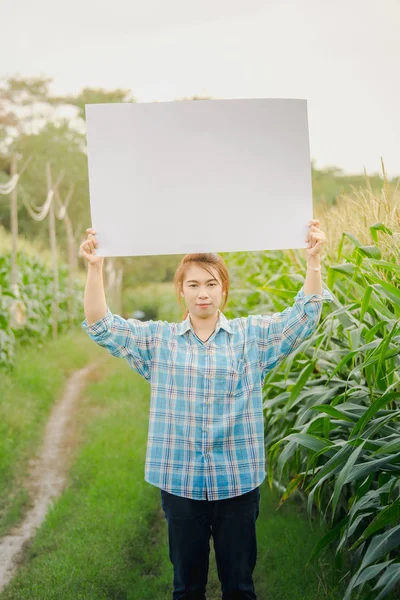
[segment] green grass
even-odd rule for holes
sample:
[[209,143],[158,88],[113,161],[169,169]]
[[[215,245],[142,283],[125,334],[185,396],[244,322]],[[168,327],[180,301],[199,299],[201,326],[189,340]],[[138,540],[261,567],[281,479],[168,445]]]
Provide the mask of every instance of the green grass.
[[[88,600],[171,600],[173,572],[168,553],[167,527],[161,504],[159,489],[144,481],[144,468],[149,414],[150,390],[148,383],[130,370],[127,362],[110,357],[102,369],[103,379],[89,384],[82,395],[77,432],[82,445],[70,472],[68,486],[59,501],[50,509],[43,525],[27,548],[17,575],[0,595],[1,600],[67,600],[84,598]],[[305,600],[342,598],[331,590],[326,595],[320,581],[329,586],[332,570],[328,564],[322,569],[304,569],[308,556],[320,535],[317,528],[311,531],[302,509],[292,498],[277,512],[278,494],[270,491],[265,480],[261,489],[260,515],[257,521],[258,559],[254,575],[256,589],[259,600]],[[207,591],[207,600],[218,600],[221,596],[211,538],[210,570]],[[40,385],[45,379],[31,373],[30,378]],[[42,365],[52,357],[50,352],[42,355]],[[74,357],[83,347],[74,342]],[[43,372],[39,357],[33,368]],[[63,375],[51,377],[62,386]],[[71,346],[66,343],[65,351],[68,356]],[[91,350],[97,347],[89,340]],[[51,384],[46,393],[51,396]],[[52,404],[49,398],[45,406]]]
[[14,370],[10,373],[0,368],[0,535],[5,535],[19,519],[28,506],[29,498],[21,484],[26,474],[28,461],[40,447],[45,427],[52,407],[63,392],[66,381],[74,371],[103,356],[102,349],[94,344],[86,334],[82,332],[65,335],[56,340],[50,340],[41,348],[30,346],[19,351]]
[[275,491],[270,491],[265,480],[261,489],[260,515],[257,524],[258,559],[254,574],[256,590],[263,590],[259,600],[302,600],[339,599],[343,598],[343,588],[339,584],[339,580],[342,574],[335,572],[332,566],[333,558],[331,554],[327,553],[321,557],[317,564],[312,563],[306,568],[306,563],[314,546],[322,536],[324,530],[314,521],[312,530],[305,515],[304,505],[292,497],[277,511],[279,500],[279,494]]
[[84,443],[70,473],[68,486],[61,498],[50,510],[44,523],[28,548],[18,574],[1,594],[0,598],[59,599],[83,598],[87,599],[161,597],[170,587],[170,574],[167,556],[161,548],[152,545],[152,524],[156,528],[155,511],[159,503],[159,490],[144,481],[144,463],[146,447],[149,404],[149,385],[130,371],[127,363],[111,358],[102,369],[105,377],[101,383],[90,383],[82,398],[79,429],[84,430]]

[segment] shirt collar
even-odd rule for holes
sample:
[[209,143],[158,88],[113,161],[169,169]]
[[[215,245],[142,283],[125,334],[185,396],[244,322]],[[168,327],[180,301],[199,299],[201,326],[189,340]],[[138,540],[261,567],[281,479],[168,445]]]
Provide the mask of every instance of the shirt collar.
[[[218,309],[219,316],[216,325],[215,331],[218,332],[219,328],[223,328],[230,333],[234,333],[233,332],[232,328],[228,320],[222,312]],[[183,321],[178,324],[177,331],[177,335],[182,335],[187,332],[190,328],[194,334],[189,314]]]

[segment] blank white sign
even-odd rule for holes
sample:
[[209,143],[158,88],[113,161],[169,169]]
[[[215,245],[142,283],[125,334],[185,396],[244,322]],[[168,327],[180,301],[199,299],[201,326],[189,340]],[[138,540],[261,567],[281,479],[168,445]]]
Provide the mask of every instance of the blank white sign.
[[126,256],[269,250],[306,247],[307,222],[313,218],[311,170],[306,99],[233,99],[229,100],[179,101],[156,103],[115,103],[86,105],[87,143],[91,218],[99,243],[98,256]]

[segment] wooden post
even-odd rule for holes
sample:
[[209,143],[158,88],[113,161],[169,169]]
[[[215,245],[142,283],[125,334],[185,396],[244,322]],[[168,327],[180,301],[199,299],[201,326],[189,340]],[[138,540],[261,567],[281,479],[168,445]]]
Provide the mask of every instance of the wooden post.
[[[11,301],[10,308],[10,326],[15,329],[22,328],[26,325],[26,307],[24,303],[21,299],[20,292],[18,285],[17,254],[18,230],[17,192],[17,183],[11,191],[10,200],[11,230],[11,291],[17,296]],[[15,177],[17,170],[17,153],[14,151],[11,161],[11,178]]]
[[[59,294],[58,268],[57,261],[56,233],[55,222],[54,195],[54,191],[49,208],[49,224],[50,242],[52,258],[53,272],[53,290],[52,313],[53,339],[57,339],[57,334],[59,314],[59,306],[58,302]],[[47,161],[46,166],[47,187],[48,193],[52,188],[52,181],[51,176],[50,165]]]
[[77,264],[76,256],[76,252],[74,247],[75,246],[72,229],[71,222],[66,212],[64,217],[64,221],[65,227],[67,234],[67,243],[68,265],[68,310],[69,324],[71,329],[73,325],[73,315],[72,298],[73,292],[72,288],[73,274],[75,272]]
[[[18,230],[17,198],[17,185],[15,185],[11,193],[10,200],[11,230],[12,239],[11,258],[11,288],[14,294],[16,293],[17,283],[17,267],[16,262]],[[14,151],[11,161],[11,177],[12,179],[17,172],[17,155]]]
[[106,297],[113,312],[120,314],[122,305],[121,300],[121,293],[123,273],[123,267],[118,265],[117,257],[107,257],[107,261],[104,262],[104,268],[106,276],[105,291]]
[[[16,298],[12,300],[10,307],[10,323],[12,328],[23,328],[26,323],[26,307],[24,303],[21,299],[18,283],[17,251],[18,237],[18,221],[17,198],[17,193],[18,179],[11,191],[10,200],[11,230],[11,291],[15,294]],[[11,181],[17,173],[17,152],[13,152],[11,160]],[[20,177],[27,167],[31,159],[31,156],[25,163],[20,172]]]
[[[73,192],[74,186],[72,186],[63,205],[58,189],[58,185],[55,188],[55,196],[59,205],[60,213],[64,222],[64,224],[67,236],[67,250],[68,272],[68,314],[69,324],[72,329],[73,325],[73,309],[72,305],[73,291],[72,287],[73,279],[78,270],[78,258],[75,241],[78,237],[74,235],[71,221],[66,210]],[[65,211],[61,211],[63,207]]]

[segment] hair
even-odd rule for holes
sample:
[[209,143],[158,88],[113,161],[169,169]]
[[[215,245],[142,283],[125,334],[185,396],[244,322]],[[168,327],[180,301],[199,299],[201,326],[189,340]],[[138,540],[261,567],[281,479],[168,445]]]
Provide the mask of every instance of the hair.
[[[185,276],[187,267],[193,264],[197,264],[206,270],[213,278],[214,274],[208,268],[212,267],[218,272],[225,295],[221,309],[223,310],[226,305],[228,298],[229,288],[230,282],[228,270],[224,260],[218,253],[194,253],[190,254],[186,254],[182,259],[175,272],[173,281],[176,289],[178,303],[182,305],[183,297],[180,295],[183,290],[183,283]],[[188,316],[189,312],[187,307],[182,318],[182,320]]]

